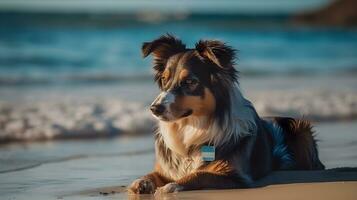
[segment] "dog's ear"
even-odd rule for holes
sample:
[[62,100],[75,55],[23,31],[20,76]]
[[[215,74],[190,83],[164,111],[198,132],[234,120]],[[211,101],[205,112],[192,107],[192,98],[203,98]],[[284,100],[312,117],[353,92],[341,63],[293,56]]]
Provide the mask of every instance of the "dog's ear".
[[169,57],[185,50],[186,48],[182,41],[169,34],[166,34],[153,41],[143,43],[142,47],[142,51],[143,57],[147,57],[148,55],[152,54],[154,58],[154,69],[159,71],[163,71],[166,63]]
[[166,35],[163,35],[157,39],[150,42],[144,42],[142,46],[142,51],[143,57],[147,57],[148,55],[152,53],[154,57],[167,57],[185,50],[185,46],[182,42],[182,41],[173,36],[169,34],[164,34]]
[[186,50],[186,48],[182,41],[169,34],[166,34],[153,41],[143,43],[142,47],[142,51],[143,57],[147,57],[148,55],[152,54],[154,58],[153,62],[154,66],[153,67],[156,72],[155,75],[155,80],[158,84],[160,88],[161,86],[160,80],[162,74],[165,69],[166,64],[169,58],[174,55],[178,53],[182,52]]
[[202,58],[203,58],[212,62],[218,66],[222,68],[232,68],[234,64],[236,53],[236,51],[231,47],[220,41],[216,40],[200,40],[196,45],[196,50]]

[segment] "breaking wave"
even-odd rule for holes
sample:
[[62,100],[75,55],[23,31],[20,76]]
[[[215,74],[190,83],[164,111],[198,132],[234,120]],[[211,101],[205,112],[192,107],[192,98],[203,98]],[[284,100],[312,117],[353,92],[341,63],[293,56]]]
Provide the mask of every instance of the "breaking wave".
[[[153,118],[147,109],[147,105],[141,102],[129,102],[118,100],[109,99],[94,102],[62,101],[45,101],[18,103],[0,102],[0,142],[15,141],[39,140],[69,138],[109,137],[126,134],[129,135],[151,133],[155,123]],[[255,92],[250,97],[258,112],[262,116],[273,115],[299,117],[303,116],[308,119],[315,121],[325,121],[348,120],[357,119],[357,92],[345,91],[338,92],[324,91],[309,91],[291,92],[281,91],[271,92]]]

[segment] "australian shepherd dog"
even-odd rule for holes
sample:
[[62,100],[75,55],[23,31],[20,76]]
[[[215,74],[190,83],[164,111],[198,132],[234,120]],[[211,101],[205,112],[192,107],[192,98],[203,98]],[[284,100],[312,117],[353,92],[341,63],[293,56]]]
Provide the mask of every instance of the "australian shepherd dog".
[[158,126],[155,138],[155,149],[156,161],[154,171],[134,181],[128,188],[128,192],[137,194],[150,193],[169,193],[189,190],[247,188],[254,186],[254,181],[268,174],[274,170],[315,170],[324,169],[324,165],[319,160],[316,142],[313,136],[312,126],[309,121],[284,117],[259,118],[253,104],[242,95],[238,82],[238,71],[234,68],[236,52],[233,48],[220,41],[214,40],[200,40],[193,49],[188,48],[178,39],[171,35],[164,35],[157,39],[143,44],[142,51],[144,57],[152,55],[156,81],[161,91],[150,107],[152,113],[158,121]]

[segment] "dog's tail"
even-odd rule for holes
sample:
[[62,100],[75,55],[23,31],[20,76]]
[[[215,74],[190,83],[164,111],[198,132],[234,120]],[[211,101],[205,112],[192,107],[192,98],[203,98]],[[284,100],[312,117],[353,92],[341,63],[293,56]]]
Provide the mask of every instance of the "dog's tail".
[[316,140],[314,137],[314,131],[312,130],[312,126],[310,122],[306,120],[302,119],[296,119],[284,117],[275,117],[274,120],[283,130],[285,135],[285,139],[287,146],[293,157],[294,163],[294,169],[299,170],[318,170],[325,169],[325,166],[321,162],[318,155]]

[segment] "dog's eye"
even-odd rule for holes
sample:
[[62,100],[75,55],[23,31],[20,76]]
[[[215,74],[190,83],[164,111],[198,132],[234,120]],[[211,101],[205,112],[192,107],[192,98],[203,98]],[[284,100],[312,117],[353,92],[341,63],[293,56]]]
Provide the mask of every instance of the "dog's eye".
[[184,85],[191,87],[195,87],[198,83],[198,80],[196,79],[187,79],[184,81]]
[[197,80],[193,79],[187,79],[184,81],[186,82],[184,83],[189,85],[197,83]]

